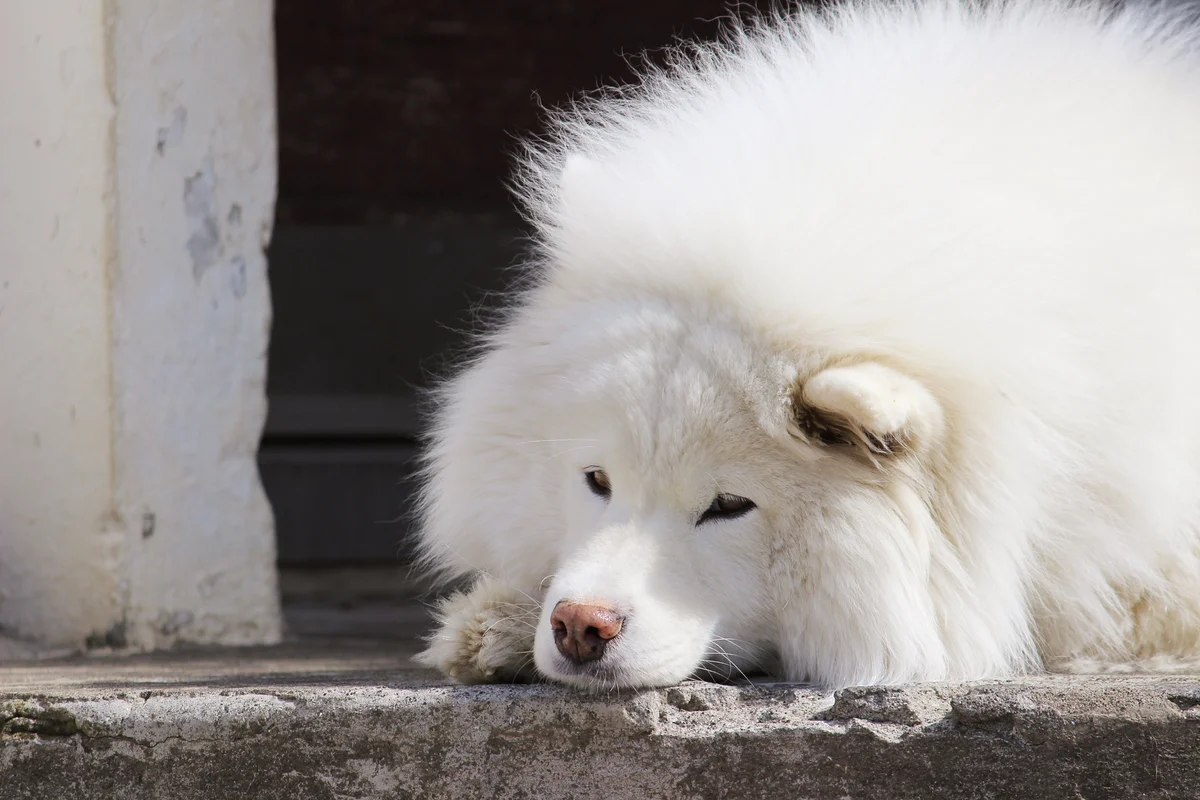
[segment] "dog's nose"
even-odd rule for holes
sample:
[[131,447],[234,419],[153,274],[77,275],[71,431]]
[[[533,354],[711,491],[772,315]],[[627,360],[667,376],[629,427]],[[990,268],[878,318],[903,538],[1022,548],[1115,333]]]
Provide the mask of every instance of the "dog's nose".
[[550,618],[557,650],[565,657],[577,664],[599,660],[603,655],[608,642],[618,636],[625,618],[610,607],[597,604],[574,603],[565,600],[557,603]]

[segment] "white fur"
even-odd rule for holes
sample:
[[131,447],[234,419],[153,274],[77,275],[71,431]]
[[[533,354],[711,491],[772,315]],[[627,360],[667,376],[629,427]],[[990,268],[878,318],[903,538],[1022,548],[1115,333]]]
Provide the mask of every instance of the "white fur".
[[[708,666],[725,674],[767,664],[788,678],[831,685],[993,677],[1072,662],[1159,662],[1200,653],[1200,38],[1171,3],[1108,13],[1099,4],[1033,0],[986,4],[934,0],[912,3],[861,2],[821,16],[807,12],[734,31],[723,44],[678,52],[670,69],[648,73],[640,86],[584,103],[558,116],[551,144],[531,147],[519,186],[539,236],[528,287],[470,365],[443,388],[431,440],[421,536],[428,565],[448,575],[485,574],[487,597],[498,587],[542,600],[535,640],[496,645],[487,658],[519,662],[530,647],[544,677],[588,687],[669,684]],[[559,599],[610,602],[628,617],[595,669],[574,668],[556,653],[548,613]],[[741,518],[694,523],[718,492],[749,497],[758,507]],[[432,661],[467,680],[488,677],[465,668],[484,646],[479,639]],[[583,470],[602,466],[613,484],[608,503],[587,489]],[[478,618],[449,615],[439,635],[457,643]]]
[[464,683],[476,683],[496,681],[518,681],[532,673],[532,651],[533,633],[538,617],[538,604],[528,597],[486,577],[479,580],[469,593],[455,593],[443,599],[439,606],[438,621],[439,631],[429,639],[427,649],[415,658],[420,664],[435,668]]

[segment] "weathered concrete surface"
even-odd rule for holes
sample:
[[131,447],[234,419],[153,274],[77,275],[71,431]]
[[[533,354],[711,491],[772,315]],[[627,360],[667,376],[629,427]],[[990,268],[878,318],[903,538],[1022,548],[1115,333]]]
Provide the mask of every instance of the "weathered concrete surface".
[[921,798],[1194,798],[1200,795],[1200,677],[1046,677],[975,684],[851,690],[830,698],[806,687],[764,684],[740,687],[690,683],[671,689],[599,697],[551,686],[457,687],[407,665],[410,643],[304,644],[275,648],[80,659],[0,667],[0,785],[6,798],[467,798]]

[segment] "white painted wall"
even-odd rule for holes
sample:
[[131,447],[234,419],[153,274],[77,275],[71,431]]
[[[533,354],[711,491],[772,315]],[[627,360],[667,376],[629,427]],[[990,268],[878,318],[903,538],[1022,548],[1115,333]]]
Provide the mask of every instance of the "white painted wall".
[[271,0],[55,0],[3,0],[0,11],[0,192],[0,634],[47,645],[79,646],[89,638],[148,648],[183,641],[236,643],[269,642],[280,638],[271,516],[253,460],[265,412],[265,358],[270,312],[263,248],[269,235],[276,183]]
[[110,512],[113,487],[107,268],[112,258],[111,225],[112,173],[110,159],[113,110],[104,68],[106,48],[101,4],[84,0],[53,4],[32,0],[5,0],[0,9],[0,136],[0,624],[4,633],[38,637],[54,643],[79,641],[93,631],[107,630],[120,616],[117,567],[121,538]]

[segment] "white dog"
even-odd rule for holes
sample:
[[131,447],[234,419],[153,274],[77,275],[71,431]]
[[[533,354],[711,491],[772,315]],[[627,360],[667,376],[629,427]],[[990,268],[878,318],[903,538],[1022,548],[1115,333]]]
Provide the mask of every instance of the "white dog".
[[467,368],[443,388],[431,438],[421,536],[427,565],[446,578],[476,577],[473,590],[447,598],[424,661],[465,682],[539,676],[584,687],[658,686],[699,674],[736,675],[754,668],[826,686],[995,677],[1076,663],[1178,663],[1200,654],[1200,35],[1178,3],[1118,9],[1097,2],[929,0],[903,3],[868,2],[738,27],[718,46],[679,49],[666,69],[558,115],[550,141],[530,145],[519,191],[539,234],[528,285]]

